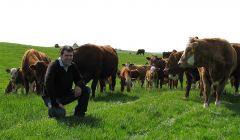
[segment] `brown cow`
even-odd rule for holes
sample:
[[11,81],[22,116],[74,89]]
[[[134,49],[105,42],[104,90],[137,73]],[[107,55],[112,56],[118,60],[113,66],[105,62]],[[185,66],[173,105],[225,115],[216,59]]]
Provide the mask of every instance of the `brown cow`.
[[237,54],[237,66],[233,73],[232,72],[231,78],[231,80],[230,78],[232,84],[234,85],[235,89],[235,95],[236,95],[240,94],[238,92],[239,85],[240,75],[240,44],[236,43],[231,43],[232,46],[235,50]]
[[75,62],[79,69],[80,74],[82,75],[86,83],[93,79],[91,87],[92,91],[92,97],[95,97],[95,92],[97,83],[100,79],[100,92],[104,91],[103,90],[104,84],[104,80],[109,77],[111,76],[112,80],[112,86],[110,90],[114,91],[114,89],[116,82],[116,76],[118,64],[118,57],[116,51],[110,46],[109,45],[105,46],[99,46],[92,44],[85,44],[83,45],[78,47],[74,49],[73,63],[74,62]]
[[215,95],[216,95],[215,105],[219,105],[220,103],[220,96],[224,89],[226,83],[231,73],[235,70],[237,63],[237,55],[235,50],[228,41],[221,39],[217,38],[203,39],[199,39],[196,37],[194,38],[190,38],[189,43],[182,56],[179,62],[180,66],[183,67],[193,67],[191,68],[198,67],[203,67],[202,70],[201,77],[203,82],[204,90],[204,107],[207,107],[209,104],[209,95],[211,91],[211,84],[213,87],[214,91],[216,91]]
[[131,78],[134,80],[139,80],[141,83],[141,87],[143,87],[144,83],[147,70],[151,69],[150,68],[150,66],[148,65],[137,65],[131,64],[130,63],[129,68],[131,71]]
[[127,92],[130,92],[131,90],[132,81],[131,83],[131,77],[130,68],[129,70],[128,66],[123,65],[122,69],[121,69],[119,77],[120,77],[121,92],[123,92],[126,85],[127,89]]
[[163,59],[153,55],[152,57],[146,57],[146,58],[150,63],[151,66],[155,66],[157,70],[158,74],[157,87],[158,89],[159,81],[160,79],[160,88],[162,88],[162,86],[164,83],[164,77],[169,77],[166,75],[164,75],[164,71],[163,71],[166,65],[167,60],[165,59]]
[[[175,77],[175,75],[180,75],[178,76],[182,87],[183,77],[183,72],[185,72],[187,82],[185,96],[187,99],[189,96],[189,92],[191,88],[192,83],[195,83],[200,80],[199,73],[197,68],[190,68],[186,69],[179,67],[178,62],[180,59],[183,53],[183,51],[177,52],[178,51],[174,51],[170,54],[169,59],[164,70],[164,72],[169,74],[169,78],[171,79],[171,77]],[[202,96],[202,91],[200,87],[200,96]],[[171,76],[172,75],[174,76]]]
[[24,90],[23,92],[24,88],[24,81],[23,77],[22,70],[19,69],[21,68],[12,68],[10,69],[6,69],[6,72],[10,74],[11,78],[11,80],[10,80],[6,89],[5,92],[6,93],[14,92],[17,93],[17,91],[20,87],[21,88],[21,92],[23,95]]
[[183,76],[184,70],[178,66],[178,62],[180,59],[183,53],[183,50],[182,52],[178,52],[175,50],[169,55],[168,60],[166,64],[166,66],[163,73],[168,74],[170,83],[170,90],[172,87],[174,82],[176,85],[174,86],[177,86],[178,79],[180,80],[181,88],[183,88]]
[[138,49],[136,53],[136,55],[141,55],[141,53],[144,57],[145,49]]
[[145,78],[147,83],[146,84],[146,88],[152,87],[153,83],[156,88],[157,86],[157,84],[158,74],[155,67],[153,66],[149,69],[151,70],[147,70],[146,75],[146,77]]
[[44,78],[46,71],[47,67],[50,62],[51,61],[47,55],[41,52],[37,51],[33,49],[30,49],[26,51],[22,59],[22,69],[24,80],[26,92],[27,95],[29,91],[29,83],[34,83],[35,81],[36,86],[36,90],[38,94],[42,94],[43,90]]

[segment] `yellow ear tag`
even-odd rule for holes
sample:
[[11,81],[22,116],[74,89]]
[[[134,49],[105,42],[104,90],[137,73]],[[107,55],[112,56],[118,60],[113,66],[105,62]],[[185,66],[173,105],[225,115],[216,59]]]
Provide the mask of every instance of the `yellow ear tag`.
[[193,52],[194,54],[195,50],[192,46],[192,54]]

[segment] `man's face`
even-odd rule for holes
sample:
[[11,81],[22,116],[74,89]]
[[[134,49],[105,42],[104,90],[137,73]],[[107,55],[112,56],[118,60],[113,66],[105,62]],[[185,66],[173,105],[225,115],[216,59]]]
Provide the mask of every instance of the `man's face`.
[[69,66],[71,63],[73,59],[73,52],[64,51],[62,55],[61,56],[61,60],[62,60],[64,65],[67,66]]

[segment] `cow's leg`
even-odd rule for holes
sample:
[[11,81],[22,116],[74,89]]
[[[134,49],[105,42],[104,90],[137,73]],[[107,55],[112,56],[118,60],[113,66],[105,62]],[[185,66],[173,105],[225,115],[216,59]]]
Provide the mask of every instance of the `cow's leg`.
[[115,90],[116,80],[116,74],[113,74],[111,77],[111,89],[110,87],[111,91],[113,91]]
[[35,82],[33,82],[29,84],[30,93],[31,92],[35,92],[36,90],[35,91],[36,85],[35,87]]
[[186,80],[187,78],[186,83],[187,84],[186,87],[185,98],[188,98],[189,97],[189,93],[191,88],[192,81],[192,77],[190,76],[189,72],[184,73],[186,74]]
[[204,108],[208,107],[209,105],[209,95],[211,92],[211,84],[209,76],[207,71],[204,69],[202,75],[203,84],[204,90]]
[[183,77],[184,73],[180,73],[182,74],[179,74],[179,80],[181,85],[181,89],[183,89]]
[[235,93],[234,94],[235,96],[239,95],[238,91],[239,85],[239,79],[236,77],[234,81]]
[[121,79],[121,92],[125,91],[124,90],[125,83],[125,79]]
[[224,90],[225,85],[227,81],[228,80],[224,80],[218,84],[216,91],[216,96],[215,105],[218,106],[220,105],[220,97]]
[[106,91],[106,84],[104,79],[101,79],[99,80],[100,84],[100,93],[102,93],[105,88]]
[[164,78],[161,78],[160,81],[160,87],[162,90],[163,81],[164,83]]
[[93,79],[91,87],[92,91],[92,97],[95,97],[95,92],[98,80],[96,77],[95,79]]
[[29,83],[27,79],[25,77],[24,80],[24,86],[25,84],[26,95],[28,95],[29,91]]

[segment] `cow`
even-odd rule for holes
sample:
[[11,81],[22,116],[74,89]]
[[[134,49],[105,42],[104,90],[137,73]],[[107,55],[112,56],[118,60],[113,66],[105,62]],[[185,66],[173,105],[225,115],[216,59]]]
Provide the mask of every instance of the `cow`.
[[145,79],[146,81],[146,88],[152,87],[153,83],[156,88],[157,86],[158,74],[155,67],[153,66],[151,66],[150,70],[147,70]]
[[209,105],[209,95],[211,91],[211,87],[212,85],[215,92],[216,97],[215,101],[215,105],[220,105],[220,96],[224,89],[226,83],[228,79],[232,72],[236,69],[237,63],[237,54],[235,50],[228,41],[223,39],[217,38],[212,38],[198,39],[198,37],[194,37],[189,39],[189,42],[184,52],[179,61],[179,65],[184,68],[188,67],[193,68],[197,68],[195,67],[201,68],[201,73],[200,77],[202,78],[204,90],[204,107],[208,107]]
[[132,83],[131,79],[131,75],[130,70],[128,66],[123,65],[122,69],[120,71],[120,76],[119,74],[121,88],[121,92],[123,92],[126,85],[127,91],[128,92],[132,91],[131,90]]
[[59,44],[55,44],[54,47],[56,48],[60,48]]
[[[32,86],[35,81],[36,86],[36,90],[37,94],[41,94],[43,93],[43,89],[44,79],[46,71],[48,65],[51,61],[50,59],[45,53],[37,51],[38,50],[32,49],[28,49],[23,56],[22,61],[22,69],[24,81],[26,93],[27,95],[29,91],[29,83],[31,83],[31,87]],[[33,87],[30,88],[32,88],[33,91]]]
[[235,94],[233,95],[236,95],[234,96],[239,95],[238,90],[239,86],[240,74],[240,44],[238,43],[231,43],[232,46],[235,50],[237,54],[237,66],[233,73],[232,73],[230,78],[231,78],[230,80],[232,85],[235,87]]
[[21,88],[21,92],[23,95],[24,91],[24,82],[22,70],[19,69],[21,68],[13,68],[9,69],[6,69],[6,72],[10,74],[11,78],[11,80],[10,80],[6,89],[5,92],[6,93],[14,92],[17,93],[17,91],[20,87]]
[[133,81],[135,80],[139,80],[141,83],[141,87],[143,87],[145,79],[146,73],[146,71],[150,69],[150,66],[148,65],[140,65],[130,64],[129,67],[131,73],[131,77]]
[[[179,67],[178,62],[180,59],[183,53],[183,51],[178,51],[180,52],[174,51],[169,55],[168,61],[164,70],[164,73],[168,73],[169,75],[169,79],[175,78],[178,77],[180,81],[182,87],[183,78],[183,74],[185,71],[187,85],[186,86],[185,98],[188,98],[189,96],[189,92],[191,88],[192,83],[196,84],[195,83],[200,80],[199,73],[197,68],[188,68],[186,69]],[[202,96],[202,90],[200,86],[200,96]]]
[[116,51],[111,46],[107,45],[103,46],[91,44],[85,44],[73,49],[75,50],[74,51],[73,61],[77,66],[81,75],[82,75],[85,82],[88,83],[91,79],[92,81],[92,86],[91,84],[92,93],[92,97],[96,97],[95,96],[96,85],[100,79],[100,92],[103,92],[104,84],[104,80],[109,77],[111,76],[112,80],[111,83],[112,86],[110,90],[113,92],[116,84],[116,76],[118,65],[118,57]]
[[145,49],[138,49],[136,53],[136,55],[141,55],[141,53],[144,57]]
[[180,68],[178,65],[178,61],[180,60],[182,53],[183,55],[183,50],[182,52],[178,52],[175,50],[169,55],[168,60],[164,69],[164,73],[169,76],[170,86],[170,90],[174,85],[177,86],[178,79],[180,80],[181,88],[183,88],[183,79],[184,69]]
[[164,71],[163,71],[166,65],[167,60],[165,59],[163,59],[154,55],[150,57],[146,57],[146,58],[149,62],[150,66],[154,66],[157,70],[158,75],[157,84],[157,89],[159,85],[159,80],[160,82],[160,88],[162,88],[162,86],[164,83],[164,77],[166,77],[166,75],[164,75]]

